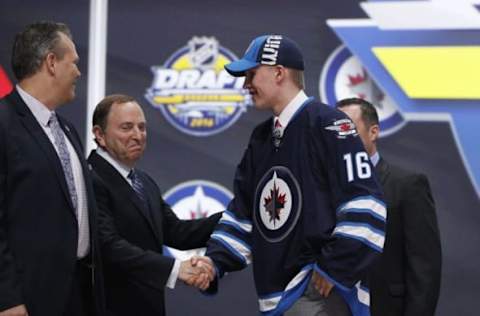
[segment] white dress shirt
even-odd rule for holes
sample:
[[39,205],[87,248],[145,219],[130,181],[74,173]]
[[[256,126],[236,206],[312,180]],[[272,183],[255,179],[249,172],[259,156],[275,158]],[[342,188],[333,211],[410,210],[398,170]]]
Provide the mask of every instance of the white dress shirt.
[[370,160],[373,166],[374,166],[375,168],[378,163],[380,159],[380,155],[379,155],[378,151],[374,153],[370,158]]
[[281,125],[281,130],[283,135],[283,130],[285,129],[292,118],[295,114],[308,98],[304,91],[302,90],[298,92],[298,93],[288,104],[282,111],[278,117],[277,117],[273,120],[274,124],[277,119]]

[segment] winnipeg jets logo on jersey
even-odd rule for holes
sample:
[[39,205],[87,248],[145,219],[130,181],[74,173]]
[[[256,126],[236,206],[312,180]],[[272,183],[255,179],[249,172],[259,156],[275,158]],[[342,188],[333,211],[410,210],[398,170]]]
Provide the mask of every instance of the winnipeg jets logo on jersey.
[[355,125],[350,119],[346,118],[344,119],[340,119],[335,121],[330,125],[324,128],[327,130],[336,132],[336,134],[337,138],[341,139],[345,138],[350,135],[356,136],[358,134]]
[[276,230],[280,228],[284,225],[290,214],[292,205],[291,200],[291,193],[289,188],[285,181],[284,181],[277,176],[276,172],[274,172],[273,177],[267,182],[262,191],[259,208],[260,208],[260,216],[265,226],[271,230]]
[[255,214],[254,219],[260,232],[265,239],[272,242],[276,242],[285,238],[295,226],[300,215],[301,207],[301,194],[298,182],[288,168],[281,166],[275,166],[265,173],[257,186],[255,197]]

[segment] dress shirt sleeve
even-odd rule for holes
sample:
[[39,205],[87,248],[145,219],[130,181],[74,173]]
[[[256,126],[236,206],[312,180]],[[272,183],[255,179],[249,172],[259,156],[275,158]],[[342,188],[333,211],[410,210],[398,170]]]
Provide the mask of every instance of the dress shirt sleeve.
[[173,289],[175,288],[176,282],[178,278],[181,262],[180,260],[176,259],[166,285],[168,288]]

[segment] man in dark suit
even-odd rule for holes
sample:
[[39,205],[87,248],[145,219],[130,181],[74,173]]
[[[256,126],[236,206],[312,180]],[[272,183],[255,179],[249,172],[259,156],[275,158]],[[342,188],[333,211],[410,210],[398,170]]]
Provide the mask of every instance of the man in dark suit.
[[348,115],[354,123],[375,168],[377,176],[383,187],[387,205],[387,231],[383,254],[371,270],[370,277],[371,316],[430,316],[434,315],[440,289],[441,267],[441,247],[434,203],[426,175],[410,172],[390,164],[382,158],[377,151],[376,142],[379,135],[379,121],[375,107],[364,99],[353,98],[342,100],[337,103],[337,107]]
[[204,280],[194,277],[203,271],[200,266],[192,267],[189,260],[182,262],[162,254],[163,244],[179,249],[190,249],[204,246],[221,215],[216,213],[208,218],[197,220],[179,220],[162,198],[160,191],[154,180],[134,166],[143,154],[146,145],[147,129],[146,121],[141,107],[133,98],[125,95],[111,95],[102,100],[96,107],[93,118],[93,130],[98,148],[89,155],[89,161],[98,177],[94,177],[94,184],[100,215],[100,237],[104,260],[108,311],[114,315],[164,315],[164,287],[174,288],[177,278],[193,285],[205,288],[209,281],[204,273]]
[[0,315],[58,316],[103,315],[103,282],[101,278],[96,241],[96,206],[91,181],[79,137],[73,126],[54,112],[58,107],[72,100],[75,95],[75,83],[81,74],[76,65],[79,59],[68,28],[65,24],[50,22],[41,22],[30,25],[16,36],[12,56],[12,65],[18,84],[13,92],[0,101]]

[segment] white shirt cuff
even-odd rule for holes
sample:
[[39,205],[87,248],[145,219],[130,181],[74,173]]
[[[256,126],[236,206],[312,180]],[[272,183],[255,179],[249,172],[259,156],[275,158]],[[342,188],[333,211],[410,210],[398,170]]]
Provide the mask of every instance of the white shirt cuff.
[[173,289],[175,288],[176,282],[178,278],[181,262],[180,260],[176,259],[175,261],[166,285],[168,288]]

